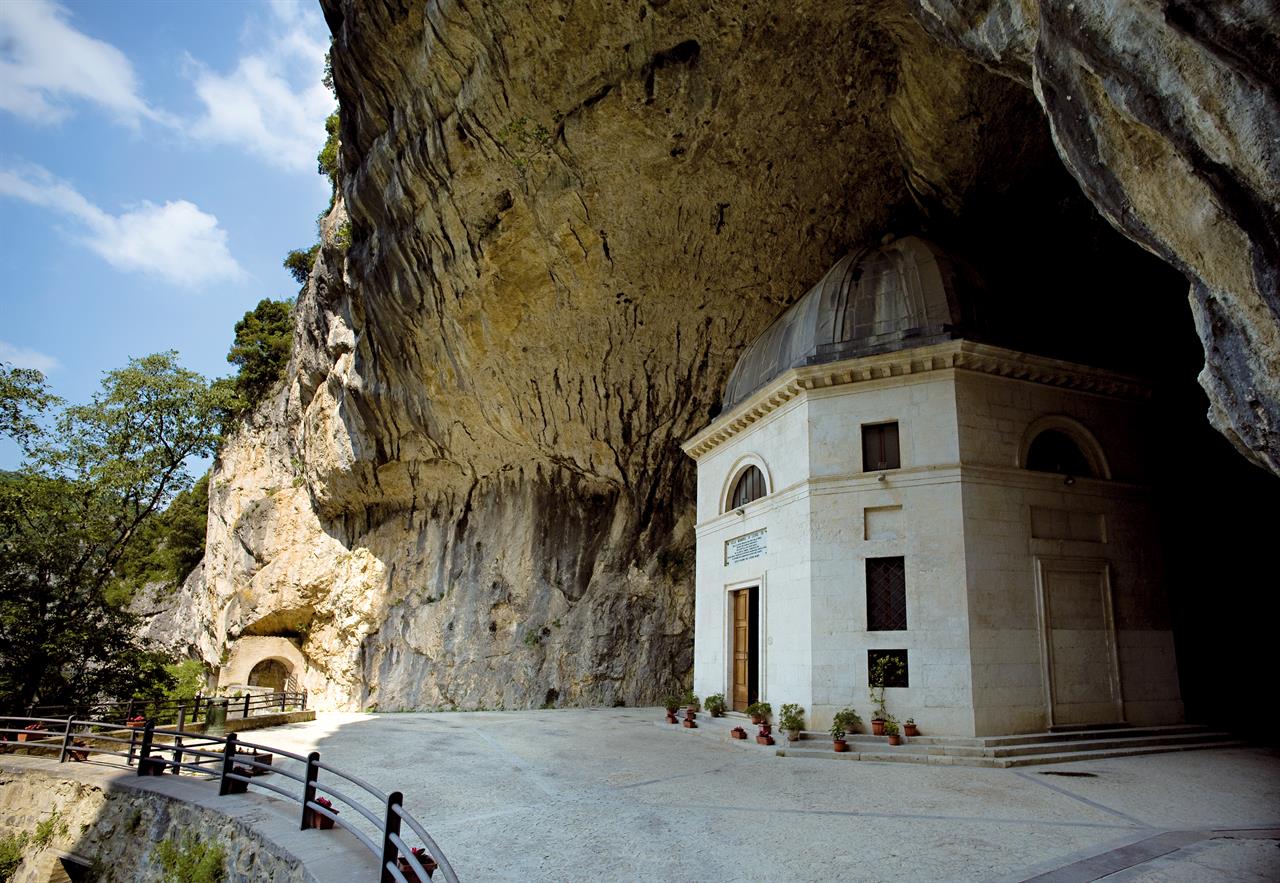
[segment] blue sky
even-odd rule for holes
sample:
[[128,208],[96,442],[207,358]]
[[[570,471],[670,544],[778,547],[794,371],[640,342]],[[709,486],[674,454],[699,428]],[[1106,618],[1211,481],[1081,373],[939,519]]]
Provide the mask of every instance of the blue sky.
[[[213,377],[231,372],[225,358],[237,319],[264,297],[295,297],[298,287],[280,264],[287,251],[315,242],[315,217],[328,203],[328,182],[316,172],[315,156],[324,141],[323,120],[336,104],[321,82],[328,33],[316,3],[285,0],[222,0],[218,2],[51,2],[47,0],[0,0],[0,360],[44,371],[55,393],[71,401],[88,400],[105,372],[150,352],[177,349],[185,366]],[[0,446],[0,469],[17,465],[18,453],[7,441]]]

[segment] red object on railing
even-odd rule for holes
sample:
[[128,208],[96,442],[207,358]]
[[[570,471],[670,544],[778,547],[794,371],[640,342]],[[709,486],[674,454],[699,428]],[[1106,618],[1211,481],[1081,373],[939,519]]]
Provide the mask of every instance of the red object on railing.
[[[335,821],[318,812],[312,811],[311,816],[312,827],[317,829],[326,830],[334,829]],[[328,799],[324,797],[317,797],[314,801],[316,804],[337,815],[339,811],[333,808],[332,802]]]

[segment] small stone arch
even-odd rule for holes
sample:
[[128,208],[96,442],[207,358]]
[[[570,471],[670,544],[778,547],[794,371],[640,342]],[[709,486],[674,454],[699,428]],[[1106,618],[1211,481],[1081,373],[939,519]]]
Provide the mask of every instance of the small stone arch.
[[1080,422],[1065,415],[1047,415],[1032,422],[1024,433],[1019,449],[1017,467],[1030,470],[1030,458],[1032,447],[1041,436],[1048,432],[1060,433],[1070,439],[1079,451],[1088,465],[1093,477],[1108,480],[1112,477],[1109,465],[1104,451],[1091,431]]
[[738,481],[747,470],[753,466],[759,469],[764,481],[764,497],[774,492],[774,483],[768,468],[764,460],[756,454],[750,453],[744,455],[737,460],[729,472],[721,493],[720,513],[731,511],[731,502],[733,493]]
[[[285,685],[290,678],[300,681],[306,667],[305,659],[296,644],[288,638],[271,636],[246,636],[235,641],[231,648],[228,660],[219,672],[219,687],[250,686],[256,670],[261,681],[263,673],[270,672],[269,677],[273,679],[278,671],[271,666],[263,664],[273,662],[285,670]],[[258,686],[275,688],[275,684],[264,684]],[[283,689],[284,683],[278,688]]]

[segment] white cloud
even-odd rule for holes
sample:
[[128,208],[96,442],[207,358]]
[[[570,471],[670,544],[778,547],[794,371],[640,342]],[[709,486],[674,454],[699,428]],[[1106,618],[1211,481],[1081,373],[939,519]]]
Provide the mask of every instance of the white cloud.
[[26,368],[35,369],[46,374],[60,367],[60,362],[55,358],[32,349],[11,344],[0,339],[0,362],[8,363],[18,368]]
[[240,57],[233,71],[218,73],[195,61],[195,90],[204,107],[203,115],[187,124],[187,134],[204,141],[242,147],[275,165],[293,171],[315,171],[315,158],[325,139],[324,122],[336,105],[331,94],[321,83],[328,40],[322,17],[311,8],[286,0],[273,0],[271,21],[251,29],[256,41],[255,48]]
[[38,166],[28,166],[23,168],[0,169],[0,196],[7,196],[46,208],[77,221],[83,228],[82,242],[116,269],[146,273],[183,287],[196,287],[218,280],[244,278],[245,272],[228,252],[226,231],[220,228],[216,217],[203,212],[194,204],[185,200],[171,201],[161,205],[143,201],[118,215],[112,215],[93,204],[71,186]]
[[157,120],[163,118],[140,97],[134,71],[127,57],[114,46],[81,33],[68,23],[69,12],[49,0],[0,0],[0,108],[39,123],[55,122],[69,114],[67,100],[84,100],[100,105],[131,125],[143,118]]

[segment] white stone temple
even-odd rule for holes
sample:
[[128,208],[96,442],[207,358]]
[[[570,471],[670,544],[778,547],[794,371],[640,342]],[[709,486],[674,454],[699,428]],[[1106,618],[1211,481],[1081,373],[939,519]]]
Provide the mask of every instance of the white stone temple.
[[835,711],[849,704],[869,719],[869,664],[885,653],[903,662],[902,678],[886,690],[887,709],[899,719],[913,716],[924,733],[964,736],[1000,735],[1079,725],[1178,723],[1183,719],[1176,664],[1151,503],[1145,486],[1143,422],[1148,389],[1134,378],[980,342],[966,277],[936,247],[916,237],[844,258],[750,345],[730,376],[720,416],[683,446],[697,462],[697,549],[694,689],[700,695],[723,693],[737,711],[755,700],[803,705],[810,729],[825,729]]

